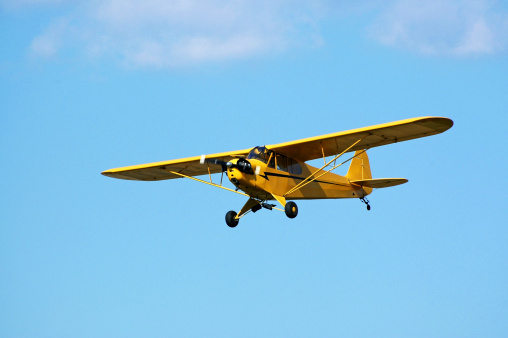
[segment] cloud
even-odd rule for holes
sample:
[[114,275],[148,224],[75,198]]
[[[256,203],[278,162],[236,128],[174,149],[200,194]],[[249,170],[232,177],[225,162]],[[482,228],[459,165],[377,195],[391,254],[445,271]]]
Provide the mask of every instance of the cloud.
[[506,49],[508,32],[508,14],[496,2],[484,0],[430,0],[424,1],[406,0],[392,2],[388,7],[383,8],[375,23],[370,26],[369,31],[371,35],[382,44],[399,48],[403,48],[426,54],[464,56],[496,53]]
[[94,58],[111,58],[131,67],[154,67],[158,68],[186,66],[212,62],[220,62],[276,53],[298,48],[311,48],[322,46],[327,39],[320,34],[320,28],[326,21],[335,20],[339,22],[347,17],[362,21],[370,36],[380,44],[424,54],[462,56],[490,54],[504,51],[508,44],[508,12],[496,2],[489,0],[391,0],[387,1],[373,0],[342,1],[320,0],[259,0],[255,1],[241,0],[76,0],[72,1],[58,0],[3,0],[2,6],[21,2],[26,6],[47,6],[58,7],[60,15],[31,42],[30,48],[33,54],[48,58],[55,57],[65,50],[74,50]]
[[[194,1],[174,1],[146,0],[142,2],[131,0],[123,1],[109,0],[94,8],[93,16],[101,29],[112,40],[116,42],[115,47],[129,64],[164,66],[189,63],[235,59],[273,50],[279,46],[289,42],[288,31],[297,26],[297,22],[282,17],[283,11],[289,9],[289,4],[282,1],[260,1],[255,4],[248,1],[226,1],[220,2],[208,0]],[[103,50],[108,51],[110,45],[102,45]],[[97,37],[100,32],[92,32],[92,37]]]
[[50,27],[32,41],[32,51],[46,57],[58,54],[58,49],[66,47],[65,42],[80,40],[82,48],[89,55],[96,57],[110,56],[120,59],[127,65],[136,66],[170,67],[180,65],[231,60],[280,51],[299,45],[311,45],[316,41],[317,15],[316,5],[310,5],[305,1],[273,0],[259,0],[255,2],[244,0],[229,0],[225,1],[209,0],[116,0],[94,1],[80,3],[80,10],[64,19],[69,22],[67,28],[72,34]]
[[46,58],[50,58],[55,57],[62,46],[65,32],[68,30],[68,25],[66,20],[57,20],[50,25],[42,34],[33,39],[30,45],[30,50],[33,55],[42,57]]

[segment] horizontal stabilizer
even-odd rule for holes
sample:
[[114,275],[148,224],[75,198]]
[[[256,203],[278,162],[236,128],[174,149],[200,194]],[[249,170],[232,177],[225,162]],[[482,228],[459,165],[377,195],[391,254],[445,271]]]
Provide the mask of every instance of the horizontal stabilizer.
[[383,188],[390,187],[406,183],[408,182],[408,180],[403,178],[382,178],[380,179],[372,179],[358,180],[350,181],[351,184],[354,184],[359,185],[363,187],[368,187],[376,189],[379,188]]

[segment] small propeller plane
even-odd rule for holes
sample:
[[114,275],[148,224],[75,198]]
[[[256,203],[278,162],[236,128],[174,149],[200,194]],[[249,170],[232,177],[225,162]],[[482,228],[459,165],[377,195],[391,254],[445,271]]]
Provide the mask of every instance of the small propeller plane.
[[[367,197],[374,189],[390,187],[406,183],[409,180],[402,178],[372,178],[369,161],[366,151],[372,148],[442,133],[453,126],[453,121],[443,117],[420,117],[283,143],[240,150],[112,169],[101,172],[106,176],[128,180],[155,181],[178,178],[187,178],[246,196],[248,200],[239,212],[229,211],[225,217],[227,225],[232,228],[237,226],[240,218],[251,212],[255,212],[263,208],[284,211],[287,217],[294,218],[298,215],[298,208],[294,200],[311,199],[324,199],[357,198],[366,204],[367,210],[371,208]],[[348,172],[344,177],[330,172],[350,161]],[[305,162],[322,158],[325,164],[319,168],[313,167]],[[236,189],[230,189],[222,185],[224,172]],[[211,174],[221,174],[220,183],[213,183]],[[354,151],[353,156],[343,161],[337,161],[341,156]],[[196,178],[196,176],[208,175],[209,181]],[[277,201],[284,209],[277,208],[271,201]]]

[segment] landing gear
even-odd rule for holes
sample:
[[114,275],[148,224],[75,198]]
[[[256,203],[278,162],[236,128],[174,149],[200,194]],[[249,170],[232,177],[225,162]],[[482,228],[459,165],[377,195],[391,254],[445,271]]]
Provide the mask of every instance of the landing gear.
[[298,212],[298,208],[295,202],[290,201],[286,203],[285,210],[286,216],[289,218],[294,218],[297,216]]
[[361,200],[361,201],[366,204],[367,209],[368,211],[371,210],[371,207],[368,200],[364,197],[359,199]]
[[233,228],[237,226],[239,222],[239,219],[236,218],[237,214],[235,211],[228,211],[225,217],[226,222],[229,227]]
[[[266,201],[251,198],[238,213],[234,211],[230,211],[226,213],[225,219],[226,223],[229,227],[234,228],[239,224],[239,219],[249,212],[255,212],[263,208],[270,210],[275,209],[280,211],[284,210],[277,208],[275,204],[271,204],[264,202]],[[296,217],[298,213],[298,208],[295,202],[290,201],[286,203],[284,211],[287,217],[292,219]]]

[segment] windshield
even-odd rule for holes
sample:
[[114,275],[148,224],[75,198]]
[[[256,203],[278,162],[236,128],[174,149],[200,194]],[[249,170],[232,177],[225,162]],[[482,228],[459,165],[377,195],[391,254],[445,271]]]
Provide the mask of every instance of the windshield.
[[267,162],[267,158],[269,155],[265,147],[258,147],[260,146],[253,148],[249,153],[247,157],[247,159],[256,159],[261,161],[265,163]]

